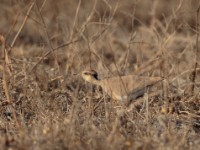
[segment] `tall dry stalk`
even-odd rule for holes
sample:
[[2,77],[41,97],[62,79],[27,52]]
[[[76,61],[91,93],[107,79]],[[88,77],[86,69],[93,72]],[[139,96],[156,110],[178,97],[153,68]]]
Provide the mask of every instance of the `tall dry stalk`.
[[17,118],[17,116],[15,110],[13,106],[13,102],[12,99],[9,94],[9,89],[7,81],[7,75],[6,73],[8,69],[9,59],[8,60],[8,55],[6,47],[5,39],[4,36],[0,35],[0,41],[2,44],[2,52],[3,68],[3,87],[7,101],[9,109],[11,110],[15,124],[18,129],[20,129],[20,124]]
[[26,16],[25,16],[21,26],[20,27],[12,42],[9,50],[8,51],[10,52],[16,41],[23,28],[25,24],[32,9],[34,5],[34,2],[32,2],[26,14]]
[[191,74],[191,81],[192,83],[190,87],[190,92],[192,96],[194,93],[195,83],[196,77],[196,73],[198,62],[198,54],[199,48],[198,44],[199,36],[199,18],[200,4],[199,6],[196,13],[196,43],[195,56],[194,69]]

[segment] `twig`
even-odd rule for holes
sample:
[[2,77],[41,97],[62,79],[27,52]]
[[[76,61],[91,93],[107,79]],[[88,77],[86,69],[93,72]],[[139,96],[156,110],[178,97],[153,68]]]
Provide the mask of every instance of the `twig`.
[[78,4],[75,15],[73,24],[70,36],[70,41],[73,37],[74,31],[76,24],[78,16],[79,10],[80,10],[80,6],[82,1],[80,0],[79,0]]
[[2,52],[3,68],[3,87],[7,101],[9,105],[8,106],[12,112],[13,118],[16,125],[18,129],[22,129],[20,128],[20,124],[18,120],[17,119],[16,113],[14,108],[13,106],[13,102],[11,98],[10,98],[8,85],[7,80],[6,72],[7,64],[7,57],[8,59],[7,53],[5,40],[4,36],[0,35],[0,41],[2,44]]
[[27,20],[31,10],[34,5],[34,3],[33,1],[27,12],[22,24],[19,29],[12,42],[9,50],[7,51],[10,52],[15,43],[17,39],[25,24]]
[[198,59],[198,53],[199,47],[198,46],[199,32],[199,18],[200,4],[197,10],[196,19],[196,32],[197,30],[196,35],[196,43],[195,56],[195,60],[194,69],[192,73],[191,74],[191,79],[192,83],[190,89],[191,94],[193,95],[194,94],[195,82],[196,77],[196,73],[198,62],[197,63]]
[[43,59],[54,51],[58,50],[59,49],[70,45],[79,41],[80,41],[80,39],[76,39],[73,41],[71,41],[65,44],[61,45],[56,48],[54,48],[50,51],[46,52],[35,65],[31,68],[30,72],[32,72],[33,68],[34,70],[35,68]]

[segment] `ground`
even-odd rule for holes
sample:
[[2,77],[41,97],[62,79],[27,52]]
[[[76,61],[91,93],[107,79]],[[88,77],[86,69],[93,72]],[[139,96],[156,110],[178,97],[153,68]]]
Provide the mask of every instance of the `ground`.
[[[21,0],[16,1],[6,0],[1,0],[0,11],[0,47],[1,51],[0,72],[0,149],[31,149],[35,150],[46,149],[153,149],[200,149],[200,101],[199,42],[199,15],[198,11],[200,4],[199,0],[181,0],[177,1],[171,0],[141,0],[117,0],[76,0],[72,1],[62,0],[35,1]],[[152,97],[148,94],[131,104],[140,100],[140,104],[130,109],[111,99],[100,87],[87,83],[81,78],[80,72],[88,68],[95,69],[99,74],[100,78],[132,74],[148,76],[159,76],[165,79]]]

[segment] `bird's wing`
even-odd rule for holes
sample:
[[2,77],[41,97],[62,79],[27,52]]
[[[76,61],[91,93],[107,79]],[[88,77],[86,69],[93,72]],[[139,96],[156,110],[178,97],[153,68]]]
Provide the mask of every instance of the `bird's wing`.
[[114,95],[114,94],[119,97],[119,96],[123,97],[124,96],[129,96],[135,99],[138,97],[142,96],[146,92],[148,88],[162,80],[162,78],[158,77],[147,77],[131,75],[126,76],[116,77],[115,77],[102,80],[102,86],[105,91],[106,92],[110,95]]

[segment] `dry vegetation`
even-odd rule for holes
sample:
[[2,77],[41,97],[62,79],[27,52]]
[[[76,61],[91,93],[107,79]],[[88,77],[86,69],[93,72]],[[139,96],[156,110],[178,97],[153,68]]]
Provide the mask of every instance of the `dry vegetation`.
[[[200,82],[198,26],[199,19],[198,12],[200,5],[199,0],[88,0],[48,0],[31,2],[27,0],[1,0],[0,9],[1,58],[0,71],[0,149],[88,149],[188,149],[200,149]],[[141,106],[128,111],[111,100],[99,87],[88,84],[78,75],[83,69],[93,67],[100,73],[101,77],[113,76],[117,74],[133,74],[153,76],[161,76],[167,79],[163,83],[159,93],[151,97],[147,95],[141,99],[145,101]]]

